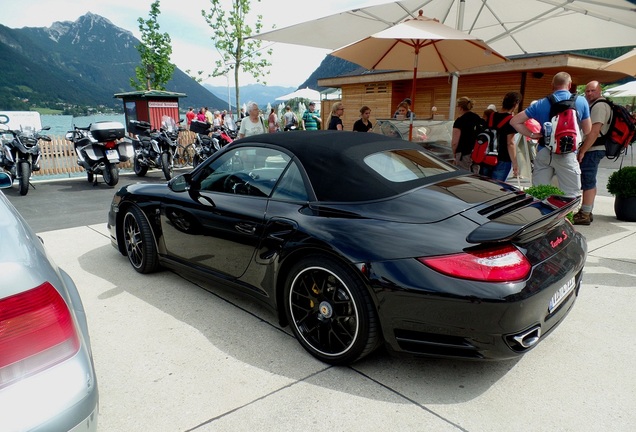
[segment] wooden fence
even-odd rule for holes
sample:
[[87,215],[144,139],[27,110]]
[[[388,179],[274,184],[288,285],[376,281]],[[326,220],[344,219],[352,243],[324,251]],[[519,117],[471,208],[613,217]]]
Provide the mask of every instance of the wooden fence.
[[[39,171],[33,172],[33,176],[40,176],[62,174],[68,174],[84,172],[83,168],[77,164],[77,156],[72,142],[67,140],[63,137],[53,137],[50,142],[44,141],[40,141],[40,147],[42,156],[40,164],[41,168]],[[194,142],[195,138],[195,133],[188,131],[181,131],[179,135],[179,142],[184,145],[187,145]],[[132,168],[132,160],[118,164],[120,168]]]

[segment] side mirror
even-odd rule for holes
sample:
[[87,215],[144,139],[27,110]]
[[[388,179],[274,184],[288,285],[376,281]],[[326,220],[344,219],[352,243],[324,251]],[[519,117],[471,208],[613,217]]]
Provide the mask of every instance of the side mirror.
[[10,175],[5,172],[0,171],[0,188],[8,188],[12,186],[13,182],[13,180]]
[[175,177],[168,182],[168,186],[172,191],[177,193],[184,192],[190,190],[191,184],[191,173],[186,173]]

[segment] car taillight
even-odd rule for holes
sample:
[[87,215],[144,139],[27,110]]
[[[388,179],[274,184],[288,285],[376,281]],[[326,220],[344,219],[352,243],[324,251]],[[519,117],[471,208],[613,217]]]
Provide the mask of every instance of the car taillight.
[[106,149],[113,149],[115,148],[117,144],[116,141],[106,141],[104,145]]
[[418,258],[419,261],[437,271],[450,276],[463,279],[492,282],[510,282],[524,279],[530,273],[531,265],[527,259],[518,249],[511,245],[476,251],[469,251],[450,255]]
[[50,283],[46,282],[35,288],[0,300],[0,389],[12,382],[54,365],[76,354],[80,345],[79,338],[75,328],[72,316],[64,300]]

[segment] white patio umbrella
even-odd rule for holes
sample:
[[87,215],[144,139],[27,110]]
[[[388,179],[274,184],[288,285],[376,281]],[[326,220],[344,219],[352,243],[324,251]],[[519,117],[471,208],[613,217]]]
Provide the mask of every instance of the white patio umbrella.
[[[636,4],[628,0],[402,0],[378,5],[358,8],[252,36],[258,39],[328,49],[336,49],[388,28],[407,19],[416,17],[419,10],[423,10],[425,16],[437,19],[442,23],[465,32],[482,40],[495,50],[505,56],[571,50],[634,45],[636,38]],[[454,109],[455,88],[451,93],[451,113]]]
[[[348,60],[369,69],[392,70],[413,70],[413,79],[411,89],[411,99],[413,111],[416,104],[415,98],[418,68],[431,72],[451,72],[499,63],[506,61],[505,57],[495,52],[486,44],[477,38],[428,18],[420,11],[417,18],[410,19],[332,52],[334,56]],[[412,137],[412,124],[409,130],[409,141]]]
[[313,101],[319,103],[320,101],[320,92],[306,87],[307,88],[297,90],[293,92],[276,98],[275,100],[280,101],[285,101],[297,98],[310,99],[308,100]]
[[617,72],[622,72],[632,76],[636,76],[636,49],[632,49],[632,50],[625,54],[609,62],[600,68],[602,69]]
[[425,16],[436,19],[447,26],[462,30],[484,41],[495,50],[505,56],[533,53],[634,45],[636,38],[636,5],[630,0],[605,0],[601,1],[585,0],[401,0],[378,5],[358,8],[252,36],[257,39],[333,50],[395,25],[409,18],[415,18],[422,9]]

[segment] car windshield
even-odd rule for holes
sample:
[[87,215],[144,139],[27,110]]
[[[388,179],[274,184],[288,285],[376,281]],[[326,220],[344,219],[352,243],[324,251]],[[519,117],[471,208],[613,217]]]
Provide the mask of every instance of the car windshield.
[[403,182],[430,177],[448,172],[453,171],[452,167],[440,163],[424,154],[423,152],[411,149],[385,151],[373,154],[364,158],[365,163],[376,172],[384,178],[392,182]]

